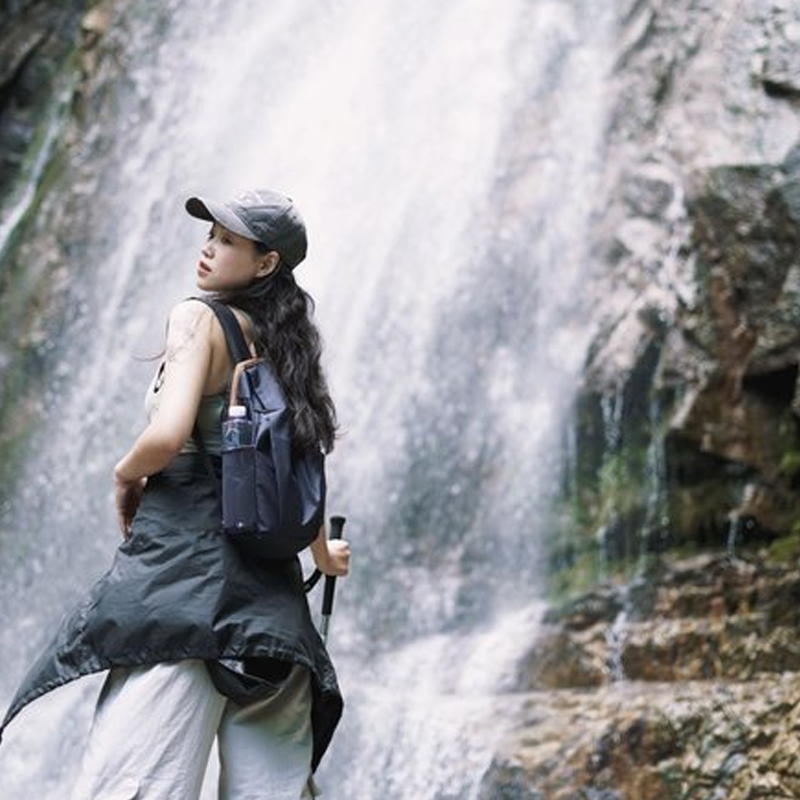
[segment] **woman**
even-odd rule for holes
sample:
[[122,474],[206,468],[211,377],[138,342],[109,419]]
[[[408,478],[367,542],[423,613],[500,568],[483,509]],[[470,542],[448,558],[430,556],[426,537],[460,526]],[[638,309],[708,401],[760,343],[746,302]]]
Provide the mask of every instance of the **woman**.
[[[148,426],[115,467],[117,513],[123,540],[110,570],[66,621],[25,679],[4,720],[4,726],[31,700],[81,675],[110,668],[99,699],[82,769],[73,797],[77,800],[193,800],[199,794],[210,749],[216,736],[220,754],[220,800],[298,798],[327,747],[341,712],[341,698],[331,663],[309,615],[298,560],[271,562],[248,559],[220,530],[219,490],[196,441],[212,458],[220,452],[221,420],[233,367],[221,326],[210,307],[196,299],[179,303],[170,313],[165,357],[147,394]],[[292,270],[305,258],[307,243],[304,223],[291,198],[265,190],[246,193],[225,204],[192,198],[185,204],[189,214],[212,224],[197,267],[197,286],[232,307],[253,353],[269,355],[293,413],[293,445],[297,448],[333,448],[335,414],[321,368],[319,335],[310,317],[311,298],[296,285]],[[324,526],[311,548],[316,566],[327,575],[345,575],[351,554],[346,542],[328,540]]]

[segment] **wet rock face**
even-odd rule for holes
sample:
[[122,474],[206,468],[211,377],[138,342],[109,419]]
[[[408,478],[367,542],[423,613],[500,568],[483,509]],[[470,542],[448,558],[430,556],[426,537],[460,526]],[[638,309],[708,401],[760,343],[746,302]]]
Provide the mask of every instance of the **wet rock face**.
[[[800,57],[797,46],[800,41],[800,32],[794,19],[788,12],[783,19],[777,18],[774,33],[769,39],[759,76],[766,91],[776,97],[790,99],[800,98]],[[792,4],[778,3],[775,9],[790,9]]]
[[546,614],[545,633],[532,649],[518,679],[525,705],[516,730],[509,734],[484,777],[481,798],[496,800],[598,798],[671,800],[681,798],[792,798],[800,796],[800,743],[800,650],[795,637],[800,614],[800,568],[796,556],[789,564],[706,555],[666,564],[628,589],[607,585]]
[[795,675],[746,683],[683,684],[677,687],[660,685],[617,685],[600,690],[528,694],[519,731],[506,739],[483,778],[480,796],[482,800],[667,800],[695,797],[705,800],[748,800],[752,798],[791,799],[800,796],[798,728],[800,724],[800,679]]
[[[54,370],[44,366],[45,353],[59,337],[46,332],[48,320],[64,314],[64,303],[51,303],[67,283],[72,266],[80,263],[79,245],[73,240],[87,227],[79,222],[79,205],[67,196],[65,173],[77,166],[81,149],[86,152],[86,130],[79,127],[79,113],[92,89],[92,71],[97,67],[99,39],[108,20],[105,10],[115,0],[4,0],[0,17],[0,484],[0,498],[13,491],[22,456],[43,412],[43,384],[57,392]],[[97,158],[93,152],[83,158]]]
[[621,29],[607,172],[608,204],[597,221],[598,251],[604,258],[599,290],[600,320],[578,406],[575,474],[579,476],[578,490],[566,500],[579,524],[560,538],[570,542],[570,552],[555,553],[556,564],[571,563],[582,548],[618,560],[681,546],[722,547],[733,534],[759,544],[790,534],[800,519],[800,434],[800,168],[800,115],[797,104],[800,7],[790,2],[761,2],[630,2]]
[[569,688],[606,685],[620,679],[639,681],[751,680],[765,675],[800,671],[800,644],[795,640],[800,617],[800,571],[795,567],[709,554],[662,566],[655,574],[639,580],[624,591],[611,585],[602,588],[605,612],[587,618],[585,604],[595,605],[599,590],[546,614],[544,634],[530,654],[519,682],[524,689]]
[[81,38],[80,19],[85,8],[91,4],[89,0],[55,3],[48,0],[5,0],[0,15],[0,197],[7,192],[17,177],[40,124],[43,111],[57,89],[59,73],[65,61]]
[[800,436],[800,105],[800,6],[794,1],[631,0],[623,10],[607,161],[607,204],[597,218],[598,326],[577,404],[575,456],[551,548],[558,588],[572,590],[602,576],[629,576],[600,584],[545,615],[543,630],[520,670],[518,688],[526,699],[522,718],[484,777],[483,798],[541,797],[550,800],[660,800],[800,797],[800,650],[796,633],[800,617]]
[[706,375],[694,388],[692,399],[681,410],[681,417],[673,417],[673,433],[693,443],[695,449],[748,467],[770,481],[777,479],[786,439],[781,423],[793,405],[800,347],[800,329],[791,329],[798,313],[784,291],[790,270],[797,270],[800,223],[792,196],[797,179],[792,158],[788,167],[718,167],[699,176],[700,186],[688,197],[688,210],[693,223],[697,300],[696,306],[678,319],[682,332],[707,361]]

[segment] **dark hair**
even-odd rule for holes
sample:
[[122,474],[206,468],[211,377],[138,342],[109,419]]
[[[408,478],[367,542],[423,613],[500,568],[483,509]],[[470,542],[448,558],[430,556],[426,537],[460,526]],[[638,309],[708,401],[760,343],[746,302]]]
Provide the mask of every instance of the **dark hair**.
[[[314,305],[311,296],[298,286],[291,270],[282,261],[270,275],[257,279],[247,287],[219,294],[217,299],[244,311],[251,319],[255,328],[255,347],[259,356],[267,356],[272,364],[293,414],[293,446],[301,450],[321,446],[326,453],[333,449],[337,426],[335,409],[321,365],[322,339],[312,319]],[[259,243],[254,243],[258,251],[265,253],[270,250]]]

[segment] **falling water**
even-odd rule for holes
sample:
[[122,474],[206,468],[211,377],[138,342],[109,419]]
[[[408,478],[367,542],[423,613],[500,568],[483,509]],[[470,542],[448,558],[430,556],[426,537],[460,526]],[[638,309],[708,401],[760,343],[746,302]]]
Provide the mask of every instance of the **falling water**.
[[621,607],[613,622],[606,630],[605,637],[608,651],[607,664],[609,677],[612,682],[619,683],[626,681],[625,669],[623,656],[630,631],[629,620],[633,609],[630,594],[630,586],[622,586],[620,591]]
[[618,452],[622,444],[622,427],[624,407],[624,383],[617,386],[614,394],[610,394],[601,398],[601,407],[606,452],[610,457]]
[[644,534],[650,541],[640,541],[640,561],[644,559],[648,549],[661,546],[669,527],[669,506],[666,494],[667,478],[666,458],[664,436],[658,431],[663,412],[657,397],[653,397],[650,402],[648,412],[651,435],[646,454],[645,474],[646,480],[646,514],[644,526]]
[[[340,589],[331,642],[347,699],[346,717],[321,774],[329,798],[472,798],[505,721],[503,696],[516,662],[535,637],[540,567],[550,494],[558,485],[564,422],[589,337],[586,244],[604,125],[604,77],[614,14],[589,0],[464,0],[456,4],[427,0],[174,1],[131,5],[125,12],[127,72],[109,132],[113,146],[93,191],[94,223],[86,230],[85,257],[59,300],[69,309],[64,327],[42,349],[54,376],[45,402],[50,421],[27,459],[23,488],[3,514],[0,602],[4,619],[14,621],[0,633],[4,664],[0,700],[6,700],[53,624],[109,562],[116,541],[109,483],[110,468],[142,424],[141,395],[161,342],[162,322],[171,303],[192,293],[193,264],[203,232],[180,211],[184,196],[197,192],[219,197],[255,183],[290,191],[308,218],[312,251],[297,277],[316,298],[343,435],[330,464],[331,510],[346,514],[356,557],[354,574]],[[74,770],[97,679],[82,681],[39,702],[13,724],[0,751],[3,798],[61,798]]]

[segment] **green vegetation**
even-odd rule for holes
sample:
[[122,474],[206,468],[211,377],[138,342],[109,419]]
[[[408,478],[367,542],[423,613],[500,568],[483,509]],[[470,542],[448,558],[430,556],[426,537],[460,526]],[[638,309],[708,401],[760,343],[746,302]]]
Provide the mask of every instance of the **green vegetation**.
[[597,465],[595,470],[579,469],[579,484],[573,491],[564,493],[559,499],[554,510],[555,532],[550,550],[548,578],[548,592],[555,599],[561,599],[586,590],[602,581],[625,582],[641,570],[649,491],[646,444],[638,444],[621,447],[614,453],[586,454],[585,458]]
[[790,482],[795,481],[800,475],[800,449],[798,449],[795,437],[782,440],[787,442],[787,448],[783,453],[780,459],[779,466],[779,473]]
[[800,556],[800,519],[798,519],[791,534],[780,538],[773,542],[767,549],[767,558],[769,561],[787,564],[797,561]]

